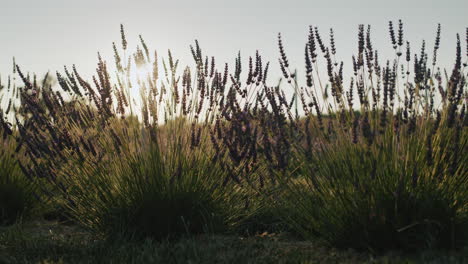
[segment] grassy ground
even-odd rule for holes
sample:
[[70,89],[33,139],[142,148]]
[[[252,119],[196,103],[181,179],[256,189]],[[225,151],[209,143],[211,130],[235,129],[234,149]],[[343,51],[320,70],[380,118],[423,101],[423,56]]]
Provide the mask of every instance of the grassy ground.
[[116,239],[108,241],[93,237],[87,232],[74,225],[68,225],[51,222],[38,221],[0,228],[0,263],[170,263],[468,263],[468,249],[458,252],[425,252],[414,255],[406,255],[396,252],[389,252],[383,256],[373,256],[367,253],[361,253],[350,250],[338,250],[324,246],[317,242],[310,242],[300,241],[285,234],[264,234],[245,238],[231,235],[205,235],[181,239],[177,241],[156,242],[149,240],[136,242]]

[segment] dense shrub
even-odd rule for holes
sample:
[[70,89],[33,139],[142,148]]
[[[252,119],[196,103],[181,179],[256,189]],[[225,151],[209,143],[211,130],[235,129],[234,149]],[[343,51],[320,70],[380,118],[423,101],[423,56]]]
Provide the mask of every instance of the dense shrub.
[[[304,142],[296,142],[298,167],[294,174],[276,173],[289,194],[280,199],[282,206],[291,209],[285,218],[299,234],[307,238],[321,237],[334,246],[376,250],[394,249],[417,250],[424,248],[452,248],[461,247],[467,243],[468,163],[468,136],[466,124],[466,82],[461,61],[461,51],[459,37],[456,52],[456,63],[449,79],[444,84],[440,72],[432,72],[424,67],[428,57],[423,46],[420,57],[415,59],[414,68],[398,63],[398,59],[402,54],[402,45],[395,45],[396,58],[392,64],[388,60],[385,67],[378,67],[378,59],[371,56],[369,29],[365,38],[364,27],[359,26],[359,61],[354,61],[355,78],[348,89],[342,86],[342,77],[333,64],[328,49],[322,49],[327,62],[331,88],[331,97],[323,96],[323,107],[317,99],[318,95],[313,84],[309,83],[307,88],[301,88],[302,101],[308,100],[306,94],[311,95],[312,101],[309,106],[305,105],[306,118],[302,123],[305,133]],[[360,111],[353,110],[353,89],[357,89]],[[319,41],[318,30],[311,30],[308,46],[315,39]],[[317,55],[306,49],[306,62],[311,68],[311,58]],[[409,78],[411,69],[416,70],[413,83]],[[321,112],[325,109],[330,113],[326,120]],[[411,58],[408,43],[406,64]],[[311,138],[310,129],[320,132]],[[283,61],[286,60],[280,40]],[[440,108],[434,107],[439,99]],[[400,75],[400,68],[404,69]],[[402,85],[400,79],[405,81]]]
[[[392,138],[387,138],[383,144],[371,150],[366,146],[340,141],[312,154],[300,169],[302,177],[284,184],[290,188],[289,200],[284,201],[295,217],[287,220],[305,237],[322,237],[335,246],[380,250],[392,248],[413,250],[429,247],[457,247],[466,243],[467,219],[467,163],[466,156],[460,157],[455,174],[450,173],[450,163],[444,160],[458,158],[439,145],[435,148],[446,153],[433,153],[442,159],[434,161],[434,165],[427,165],[424,153],[425,143],[415,138],[409,142],[399,142],[401,149],[395,149],[396,144],[392,143]],[[468,136],[459,145],[466,150]]]
[[[219,179],[225,172],[212,164],[211,160],[203,152],[191,151],[179,136],[181,131],[170,130],[171,136],[159,138],[159,131],[153,130],[155,138],[144,134],[147,130],[131,132],[127,138],[123,135],[119,136],[123,145],[121,149],[109,151],[105,158],[110,160],[101,164],[86,161],[78,165],[74,161],[72,166],[61,169],[59,173],[69,174],[77,178],[65,183],[71,187],[66,194],[71,203],[70,210],[73,217],[85,225],[103,233],[112,234],[125,233],[138,236],[149,236],[159,239],[163,239],[188,234],[216,231],[224,231],[230,224],[229,220],[234,208],[230,208],[230,195],[227,188],[220,189]],[[137,140],[134,150],[128,149],[129,141]]]
[[[169,51],[168,62],[164,61],[166,79],[158,79],[158,57],[151,58],[142,39],[145,48],[128,57],[135,60],[135,65],[122,64],[116,49],[117,85],[113,85],[105,62],[100,57],[96,77],[92,86],[80,76],[74,66],[71,74],[66,68],[66,78],[57,73],[58,82],[63,90],[68,93],[69,101],[64,101],[59,92],[52,91],[50,87],[33,84],[17,66],[17,70],[25,85],[22,103],[35,117],[19,123],[20,136],[19,141],[33,162],[24,170],[40,181],[53,183],[44,187],[45,193],[67,209],[66,214],[76,221],[102,234],[111,235],[122,233],[139,237],[150,236],[159,239],[176,237],[186,234],[225,230],[239,219],[237,212],[242,208],[235,198],[242,192],[232,183],[223,183],[223,179],[228,179],[230,173],[213,160],[214,150],[211,146],[207,128],[213,118],[213,113],[205,108],[214,107],[215,90],[209,90],[202,84],[191,89],[190,70],[184,70],[182,90],[176,77],[178,61],[174,60]],[[153,70],[142,73],[139,80],[131,80],[129,72],[147,67]],[[132,85],[139,87],[140,98],[132,92]]]
[[21,219],[29,217],[38,209],[39,205],[36,194],[36,188],[32,183],[28,181],[18,165],[17,160],[13,157],[16,144],[10,140],[4,140],[0,139],[0,225],[7,224],[12,224]]

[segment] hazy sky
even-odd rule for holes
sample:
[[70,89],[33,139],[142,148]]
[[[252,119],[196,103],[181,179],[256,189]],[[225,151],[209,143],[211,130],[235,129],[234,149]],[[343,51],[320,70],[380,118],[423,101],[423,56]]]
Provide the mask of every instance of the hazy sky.
[[442,65],[451,67],[455,50],[455,33],[460,32],[464,41],[465,29],[468,25],[468,1],[458,0],[435,1],[365,0],[361,1],[269,0],[236,0],[168,1],[154,0],[150,1],[90,0],[71,1],[65,0],[0,0],[0,73],[3,77],[11,72],[12,56],[16,57],[17,63],[26,71],[42,74],[48,70],[61,70],[64,65],[76,64],[81,72],[90,75],[96,64],[98,50],[108,61],[112,61],[112,41],[120,43],[119,24],[124,23],[130,47],[137,45],[138,35],[142,34],[151,49],[155,49],[164,54],[168,48],[185,63],[192,59],[188,46],[198,38],[206,55],[214,55],[220,61],[233,63],[236,53],[240,50],[245,59],[259,49],[264,58],[272,62],[274,72],[278,72],[276,36],[278,32],[282,32],[287,52],[292,65],[303,71],[303,52],[309,24],[318,26],[325,40],[330,27],[334,27],[337,46],[337,58],[344,60],[348,72],[352,56],[357,50],[357,28],[359,23],[372,24],[373,45],[384,55],[391,55],[392,50],[388,34],[388,21],[402,19],[405,25],[405,37],[412,42],[414,52],[418,51],[422,39],[427,39],[428,49],[432,50],[437,23],[442,23],[442,39],[440,57]]

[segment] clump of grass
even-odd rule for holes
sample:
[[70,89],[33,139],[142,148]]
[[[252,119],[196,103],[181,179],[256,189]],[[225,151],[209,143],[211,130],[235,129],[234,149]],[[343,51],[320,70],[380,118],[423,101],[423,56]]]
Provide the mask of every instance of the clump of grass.
[[37,189],[34,185],[27,180],[28,175],[24,175],[18,164],[18,162],[15,157],[15,150],[17,145],[14,139],[14,130],[11,124],[7,118],[8,114],[13,111],[12,102],[11,97],[4,112],[1,106],[2,100],[6,94],[8,97],[10,92],[15,95],[16,90],[9,77],[6,87],[0,80],[0,225],[9,225],[21,220],[23,218],[29,218],[38,208],[38,197],[36,193]]
[[[230,195],[228,190],[219,188],[220,177],[225,173],[219,167],[213,166],[211,160],[201,152],[189,151],[189,144],[185,144],[177,139],[179,134],[170,129],[167,132],[178,136],[164,136],[158,139],[145,138],[131,132],[130,137],[120,136],[123,146],[121,150],[114,155],[106,155],[109,160],[102,166],[98,164],[83,164],[79,167],[74,166],[63,170],[67,172],[74,170],[82,176],[76,182],[68,184],[74,187],[67,193],[74,205],[70,207],[71,213],[77,220],[99,232],[109,235],[124,233],[141,237],[152,237],[158,239],[174,238],[179,236],[217,231],[225,231],[229,224],[229,214],[233,212],[230,206]],[[140,137],[141,142],[137,143],[135,152],[125,148],[125,144]],[[153,131],[156,138],[163,132]]]
[[14,156],[16,145],[13,139],[9,137],[6,137],[0,140],[0,221],[0,225],[9,225],[14,223],[23,218],[29,218],[34,212],[38,208],[39,202],[36,195],[36,189],[33,184],[30,183],[22,172]]
[[[212,160],[214,150],[210,145],[206,127],[212,119],[214,106],[215,89],[208,90],[206,84],[212,82],[214,77],[214,61],[211,65],[212,74],[208,75],[208,66],[199,65],[198,85],[193,87],[189,69],[184,71],[182,88],[177,75],[178,61],[174,59],[169,51],[167,61],[163,60],[165,79],[159,80],[158,55],[150,56],[145,42],[140,38],[143,49],[137,48],[136,53],[129,56],[128,62],[121,64],[121,56],[115,47],[117,74],[117,84],[113,85],[105,62],[99,57],[97,75],[92,86],[80,76],[74,66],[72,74],[65,67],[66,77],[57,75],[61,88],[72,96],[68,103],[48,87],[42,88],[43,96],[48,101],[38,105],[31,94],[23,93],[24,103],[36,117],[20,125],[21,139],[32,161],[31,167],[24,169],[36,177],[52,183],[45,192],[66,206],[68,215],[78,222],[102,234],[111,236],[123,233],[133,236],[161,239],[177,237],[187,234],[226,230],[238,209],[233,198],[236,191],[231,184],[222,186],[222,179],[227,177],[227,172]],[[27,90],[42,89],[29,81],[17,68]],[[131,80],[130,75],[131,70],[140,70],[138,81]],[[131,85],[139,87],[140,98],[135,98]],[[124,54],[127,47],[123,44]]]
[[[460,42],[458,38],[455,67],[444,89],[439,71],[431,74],[431,69],[425,69],[427,55],[423,44],[420,58],[416,57],[414,64],[414,82],[409,81],[409,59],[407,65],[399,64],[403,40],[394,41],[395,57],[393,67],[388,60],[386,66],[380,67],[370,42],[370,27],[365,35],[364,26],[359,26],[359,53],[354,63],[355,76],[348,91],[343,87],[341,68],[336,69],[328,48],[322,48],[328,67],[331,97],[323,96],[324,108],[317,101],[317,93],[322,87],[309,81],[308,88],[302,88],[302,102],[306,101],[306,94],[311,95],[311,104],[303,104],[306,113],[305,128],[305,142],[299,144],[298,161],[298,172],[291,177],[278,177],[289,195],[280,198],[281,204],[291,210],[284,218],[298,233],[306,238],[321,238],[334,246],[380,251],[391,249],[418,250],[425,248],[460,248],[467,243],[468,220],[467,216],[468,162],[466,153],[468,146],[468,137],[465,118],[466,100],[462,99],[462,95],[466,96],[466,83],[461,63]],[[310,34],[306,52],[306,66],[310,69],[315,51],[309,48],[314,46],[313,40],[320,42],[316,27]],[[353,85],[355,81],[360,107],[359,113],[353,110]],[[399,90],[400,68],[406,69],[404,88]],[[328,116],[328,128],[324,129],[322,113],[324,109],[333,114]],[[323,132],[313,137],[308,133],[311,126]],[[400,22],[398,38],[403,38],[402,23]],[[439,84],[440,99],[436,97],[436,80]],[[434,100],[441,100],[441,108],[435,108]],[[389,31],[395,40],[392,24]],[[283,58],[285,51],[279,47]],[[313,78],[309,69],[308,78]]]
[[[349,247],[381,251],[391,249],[417,250],[423,248],[456,248],[466,244],[467,219],[466,214],[466,168],[461,164],[456,175],[432,174],[433,167],[426,166],[424,158],[417,154],[418,149],[395,151],[390,144],[382,146],[379,150],[370,152],[366,147],[352,145],[341,142],[328,149],[312,155],[311,162],[300,169],[303,177],[286,184],[291,190],[285,206],[295,212],[289,220],[299,233],[306,237],[321,237],[337,247]],[[410,144],[414,147],[425,148],[415,140]],[[440,160],[439,167],[447,173],[448,167],[441,168],[444,161]]]

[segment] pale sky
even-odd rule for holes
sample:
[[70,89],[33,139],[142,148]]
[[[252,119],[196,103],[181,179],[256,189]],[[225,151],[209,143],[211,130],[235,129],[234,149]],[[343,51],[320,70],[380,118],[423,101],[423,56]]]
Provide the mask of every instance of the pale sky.
[[292,65],[301,73],[304,69],[303,51],[309,25],[318,26],[324,39],[328,40],[329,27],[334,27],[337,50],[337,58],[345,62],[345,71],[351,71],[351,56],[357,52],[357,24],[371,24],[374,48],[380,50],[382,57],[393,58],[388,32],[388,21],[402,19],[405,25],[405,37],[412,43],[413,53],[418,52],[422,39],[426,39],[430,55],[432,50],[437,23],[442,23],[441,47],[439,57],[442,66],[451,67],[455,52],[455,36],[457,32],[461,34],[463,48],[465,44],[465,29],[468,25],[468,1],[458,0],[435,1],[367,0],[358,1],[272,0],[245,0],[217,1],[213,0],[187,1],[136,0],[132,1],[114,0],[83,0],[79,1],[57,0],[0,0],[0,75],[4,78],[11,70],[13,55],[24,71],[34,72],[41,75],[47,71],[61,70],[63,66],[75,64],[84,75],[89,77],[96,65],[98,50],[108,62],[113,62],[112,51],[112,41],[120,43],[119,24],[124,23],[130,47],[138,45],[138,35],[142,34],[151,50],[157,49],[160,54],[166,54],[168,47],[185,64],[192,61],[189,46],[195,38],[199,40],[205,55],[215,56],[219,65],[224,62],[232,63],[239,49],[246,63],[247,55],[254,55],[257,48],[266,60],[272,62],[272,74],[279,76],[277,38],[278,31],[282,33],[285,46]]

